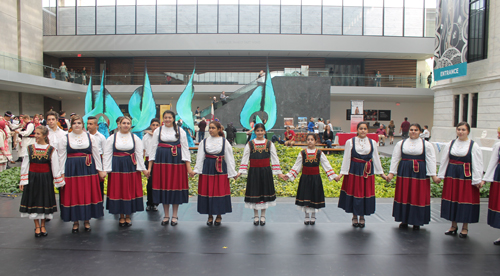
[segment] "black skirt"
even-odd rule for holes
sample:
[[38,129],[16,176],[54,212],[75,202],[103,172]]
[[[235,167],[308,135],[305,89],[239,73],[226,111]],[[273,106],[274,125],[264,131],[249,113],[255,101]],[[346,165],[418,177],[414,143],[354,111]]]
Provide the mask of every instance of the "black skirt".
[[273,176],[271,167],[250,167],[248,173],[247,183],[245,197],[244,201],[248,203],[256,203],[271,202],[276,200],[275,187],[274,188]]
[[57,211],[57,206],[54,189],[52,172],[41,173],[29,172],[29,184],[24,186],[24,189],[21,201],[20,212],[30,214],[52,214]]
[[323,187],[321,177],[320,175],[306,175],[302,174],[299,182],[295,205],[303,207],[307,207],[316,209],[325,208],[325,200]]

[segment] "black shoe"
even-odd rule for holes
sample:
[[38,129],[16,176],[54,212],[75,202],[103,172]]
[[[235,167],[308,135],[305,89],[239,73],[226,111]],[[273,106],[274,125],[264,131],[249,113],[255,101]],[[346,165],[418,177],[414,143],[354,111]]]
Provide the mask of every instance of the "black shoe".
[[456,235],[457,233],[457,231],[458,227],[452,227],[456,229],[454,230],[449,230],[445,232],[445,235]]
[[[173,217],[172,216],[171,226],[176,226],[178,223],[178,217]],[[175,218],[175,222],[173,219]]]
[[41,226],[40,229],[41,232],[39,233],[44,237],[48,236],[48,235],[47,231],[43,232],[42,233],[41,228],[45,228],[45,226]]
[[[260,221],[260,225],[263,226],[266,224],[265,217],[266,216],[261,216]],[[261,219],[264,218],[264,220]]]
[[256,226],[260,225],[259,224],[259,217],[258,216],[254,216],[254,220],[253,224]]
[[[78,233],[79,232],[79,228],[78,227],[79,227],[79,223],[74,223],[72,230],[72,233]],[[76,226],[77,228],[73,228]]]
[[84,226],[85,232],[91,232],[91,229],[89,221],[88,223],[84,223]]
[[207,219],[207,224],[208,226],[212,226],[213,224],[213,216],[209,216],[208,221]]
[[315,220],[316,218],[315,217],[311,217],[310,224],[311,225],[315,225]]
[[400,223],[399,228],[402,229],[407,229],[408,228],[408,224],[406,223]]
[[360,221],[359,226],[360,228],[364,228],[365,226],[365,220],[363,219],[358,220]]
[[414,225],[413,228],[413,230],[420,230],[420,226],[416,225]]
[[352,226],[356,228],[360,227],[359,226],[359,223],[358,222],[354,222],[354,221],[358,221],[357,217],[355,220],[353,217],[352,222]]
[[40,229],[40,227],[36,227],[35,230],[35,237],[41,237],[42,233],[41,235],[41,231],[40,233],[36,233],[36,230],[39,229]]
[[163,220],[161,223],[162,226],[167,226],[169,224],[170,218],[171,217],[165,217],[163,218],[168,220]]
[[47,222],[51,221],[51,219],[45,219],[45,222]]
[[151,206],[151,211],[155,211],[154,212],[158,211],[158,209],[156,205],[152,205],[154,206]]
[[149,205],[146,207],[146,211],[151,211],[152,210],[152,206]]
[[[126,221],[125,222],[125,226],[128,227],[132,226],[132,223],[130,217],[129,217],[125,219]],[[127,219],[131,221],[129,222],[127,222]]]
[[[126,222],[119,222],[119,226],[121,227],[125,227],[126,226]],[[121,218],[120,220],[122,220]]]
[[306,219],[305,217],[304,224],[306,225],[310,225],[310,221],[308,217]]
[[493,244],[496,245],[500,245],[500,239],[498,239],[494,241]]
[[220,226],[221,224],[222,217],[217,217],[214,223],[214,226]]
[[467,231],[467,233],[465,234],[461,232],[460,231],[459,238],[466,238],[468,234],[468,230],[469,229],[464,229],[463,227],[462,231],[465,231],[463,230]]

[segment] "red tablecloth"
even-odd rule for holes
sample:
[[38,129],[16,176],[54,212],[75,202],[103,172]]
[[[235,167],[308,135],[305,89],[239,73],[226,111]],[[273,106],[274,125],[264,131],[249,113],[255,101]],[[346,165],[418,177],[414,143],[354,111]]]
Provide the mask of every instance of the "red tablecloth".
[[[337,133],[338,141],[338,142],[340,146],[344,146],[347,140],[352,138],[356,136],[358,134],[354,133]],[[373,140],[378,143],[379,140],[378,135],[378,134],[373,133],[369,133],[368,132],[367,137]]]

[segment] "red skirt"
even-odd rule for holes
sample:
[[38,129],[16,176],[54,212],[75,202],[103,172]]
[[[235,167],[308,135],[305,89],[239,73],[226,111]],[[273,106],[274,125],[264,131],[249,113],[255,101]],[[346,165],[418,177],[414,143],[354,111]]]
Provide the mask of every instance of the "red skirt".
[[129,214],[144,210],[143,201],[143,195],[141,173],[142,172],[137,171],[133,172],[113,172],[109,173],[108,182],[107,204],[106,207],[111,214]]
[[152,184],[153,198],[153,202],[156,204],[162,203],[163,204],[180,204],[188,202],[189,194],[189,190],[187,169],[185,163],[175,164],[155,163],[154,166],[152,178],[153,178]]
[[449,177],[444,178],[441,208],[441,217],[451,221],[454,221],[462,223],[477,223],[479,220],[480,193],[478,188],[471,184],[471,180],[467,178],[467,180]]
[[366,177],[350,174],[344,176],[339,200],[338,207],[344,209],[348,213],[352,213],[360,216],[373,214],[375,211],[375,178],[373,174]]
[[500,228],[500,182],[492,182],[490,188],[489,200],[488,207],[488,216],[487,221],[488,225],[489,225],[495,228]]

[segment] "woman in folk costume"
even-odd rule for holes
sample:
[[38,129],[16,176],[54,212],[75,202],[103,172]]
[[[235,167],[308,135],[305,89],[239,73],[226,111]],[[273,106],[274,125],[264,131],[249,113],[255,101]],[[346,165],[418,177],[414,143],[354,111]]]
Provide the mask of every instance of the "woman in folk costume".
[[348,213],[353,213],[352,223],[353,227],[365,228],[365,215],[369,215],[375,213],[375,174],[380,175],[385,181],[386,178],[381,165],[376,142],[367,137],[368,129],[368,123],[364,122],[360,122],[357,126],[357,136],[351,139],[346,141],[344,155],[340,174],[334,179],[338,182],[343,175],[343,182],[339,199],[338,207],[343,209]]
[[[276,197],[273,178],[273,175],[279,175],[280,179],[284,177],[281,170],[277,153],[274,144],[267,140],[264,136],[266,132],[264,124],[258,122],[254,127],[256,138],[247,143],[245,147],[239,171],[237,177],[243,174],[248,174],[245,196],[245,207],[254,210],[254,225],[259,225],[264,226],[266,222],[265,214],[267,208],[276,205]],[[260,220],[258,214],[261,209],[261,213]]]
[[[326,173],[330,181],[337,177],[332,168],[324,153],[316,148],[317,138],[316,134],[312,133],[309,133],[306,138],[308,147],[300,152],[294,165],[288,174],[283,178],[292,181],[297,177],[298,173],[302,172],[299,183],[295,203],[301,211],[305,213],[304,225],[314,225],[316,219],[315,215],[320,209],[325,207],[325,197],[319,167],[322,166]],[[309,214],[311,214],[311,218],[309,218]]]
[[73,221],[73,225],[72,232],[76,234],[79,230],[79,221],[84,221],[85,232],[91,232],[90,221],[91,218],[98,218],[103,216],[103,202],[100,187],[100,182],[99,178],[104,178],[106,174],[103,170],[98,146],[93,137],[88,134],[84,129],[84,124],[83,120],[79,115],[75,115],[71,120],[71,127],[72,131],[62,138],[58,145],[58,151],[62,173],[65,178],[66,185],[60,189],[61,219],[66,222]]
[[468,234],[468,223],[475,223],[479,222],[480,196],[479,190],[481,186],[483,170],[482,153],[480,147],[473,141],[468,138],[470,131],[469,123],[462,122],[457,125],[456,131],[458,138],[452,141],[444,147],[438,177],[440,179],[444,179],[441,207],[441,217],[453,222],[449,230],[444,233],[447,235],[456,235],[458,227],[457,222],[463,223],[462,229],[459,235],[460,238],[466,238]]
[[[482,181],[481,186],[485,184],[486,181],[491,183],[489,196],[488,207],[488,213],[487,224],[494,228],[500,229],[500,142],[497,142],[493,147],[492,151],[492,155],[485,174]],[[500,238],[494,241],[494,245],[500,245]],[[498,137],[500,140],[500,128],[498,128]]]
[[103,157],[103,169],[109,174],[108,179],[106,208],[112,214],[120,214],[119,226],[123,227],[132,225],[131,214],[140,211],[144,210],[141,172],[147,177],[149,176],[143,161],[143,148],[142,141],[134,134],[130,132],[132,119],[126,116],[119,118],[118,126],[118,131],[107,139]]
[[1,172],[7,168],[7,162],[16,163],[12,161],[12,156],[10,152],[9,137],[10,132],[8,130],[8,126],[6,126],[6,121],[0,118],[0,172]]
[[53,219],[53,213],[57,211],[57,206],[54,189],[54,184],[57,188],[65,185],[64,179],[61,175],[60,166],[57,152],[54,147],[49,145],[48,136],[48,130],[45,126],[40,126],[35,129],[35,144],[27,146],[27,151],[22,154],[24,158],[21,167],[21,174],[20,189],[23,193],[20,206],[21,217],[27,217],[34,220],[35,226],[35,237],[48,236],[45,226],[46,219]]
[[175,124],[175,113],[167,109],[163,114],[163,125],[155,130],[151,139],[151,145],[149,151],[149,172],[153,171],[152,179],[153,203],[156,204],[163,203],[164,217],[160,225],[168,225],[170,218],[170,205],[172,205],[172,219],[170,223],[173,227],[178,224],[178,212],[179,204],[188,203],[189,197],[188,175],[192,170],[190,164],[191,159],[186,134],[182,129]]
[[[221,225],[222,215],[232,212],[230,187],[229,178],[236,178],[235,163],[232,148],[230,144],[225,138],[222,131],[222,125],[216,121],[212,121],[209,125],[209,137],[200,142],[197,157],[196,165],[192,176],[199,173],[198,194],[198,212],[201,214],[207,214],[208,218],[207,225],[211,226],[212,222],[216,226]],[[217,215],[214,223],[213,219],[213,215]]]
[[422,226],[430,222],[430,176],[434,182],[439,183],[436,173],[436,157],[433,145],[419,137],[422,131],[420,124],[411,124],[409,131],[409,138],[398,142],[394,149],[391,162],[390,172],[387,177],[387,181],[390,182],[396,173],[398,175],[396,182],[395,196],[393,208],[393,216],[397,222],[401,222],[399,228],[406,229],[409,224],[413,225],[413,229],[418,230]]

